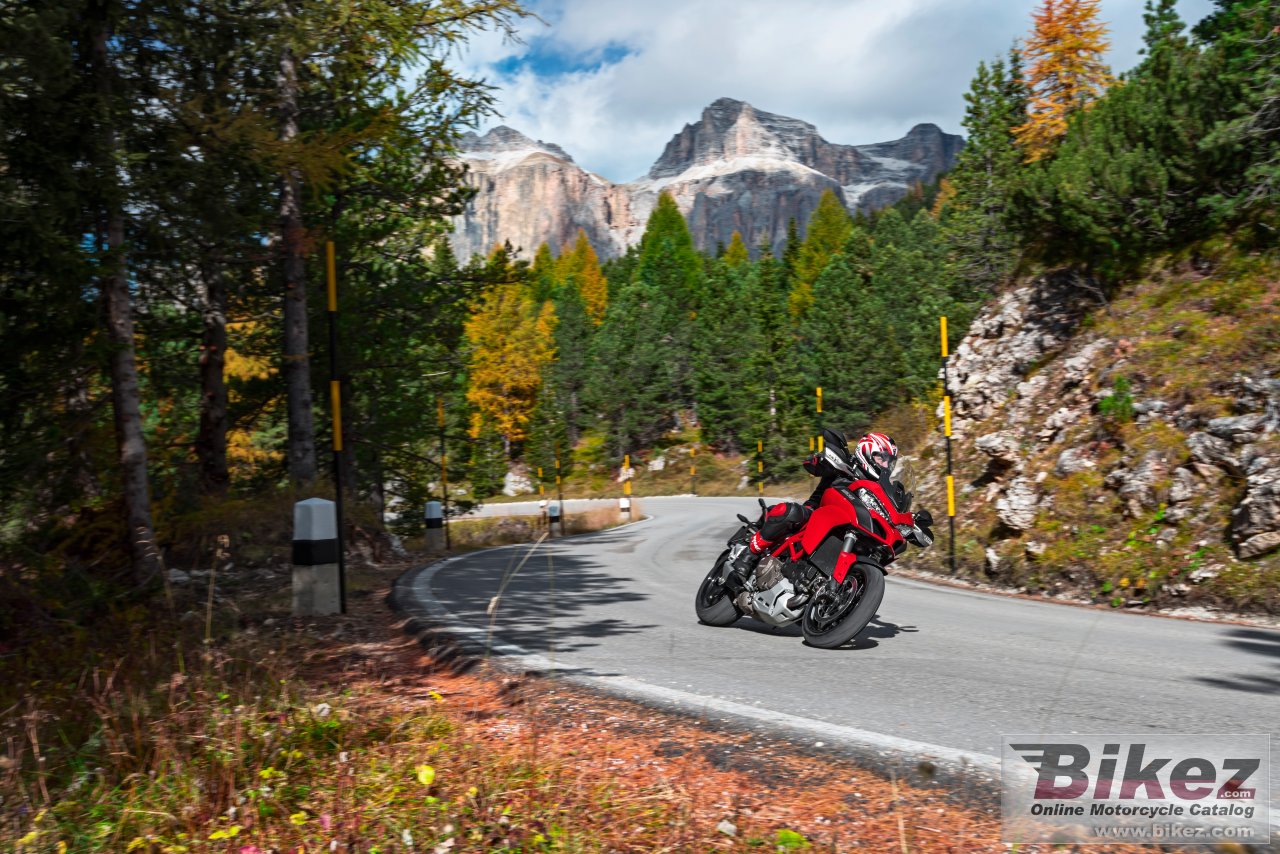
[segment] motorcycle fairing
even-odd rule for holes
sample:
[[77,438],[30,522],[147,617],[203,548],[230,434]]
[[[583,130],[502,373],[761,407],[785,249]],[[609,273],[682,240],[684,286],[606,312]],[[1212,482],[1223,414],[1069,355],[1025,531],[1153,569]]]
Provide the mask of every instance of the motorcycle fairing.
[[[912,524],[911,514],[898,512],[895,503],[890,499],[884,484],[866,479],[862,479],[833,486],[824,493],[820,504],[800,531],[783,541],[772,553],[783,559],[797,561],[804,557],[813,555],[826,539],[842,527],[851,526],[875,541],[885,545],[895,554],[905,549],[906,541],[894,526],[898,524]],[[866,507],[856,496],[858,489],[865,489],[875,497],[893,518],[887,519]],[[852,559],[845,561],[843,553],[833,567],[819,567],[835,574],[843,569],[842,576],[853,563]]]

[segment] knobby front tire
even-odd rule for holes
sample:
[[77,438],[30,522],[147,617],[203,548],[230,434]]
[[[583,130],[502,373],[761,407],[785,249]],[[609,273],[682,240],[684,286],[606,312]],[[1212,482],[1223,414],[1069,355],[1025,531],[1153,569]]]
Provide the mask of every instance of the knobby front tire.
[[695,597],[695,610],[699,621],[705,624],[718,627],[729,626],[738,620],[742,614],[718,580],[724,569],[724,565],[728,557],[727,549],[715,563],[699,587]]

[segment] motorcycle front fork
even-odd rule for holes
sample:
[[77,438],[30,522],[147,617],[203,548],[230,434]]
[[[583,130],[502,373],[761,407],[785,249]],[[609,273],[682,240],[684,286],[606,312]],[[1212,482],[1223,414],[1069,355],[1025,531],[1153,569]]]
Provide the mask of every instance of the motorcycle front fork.
[[[838,589],[846,580],[849,569],[856,563],[856,555],[855,550],[857,538],[854,532],[850,531],[845,535],[841,552],[837,560],[831,579],[834,588]],[[856,577],[851,583],[857,584]]]
[[746,544],[739,544],[732,547],[723,565],[720,582],[729,592],[731,596],[735,596],[745,588],[743,584],[744,579],[740,579],[733,569],[738,559],[747,548]]

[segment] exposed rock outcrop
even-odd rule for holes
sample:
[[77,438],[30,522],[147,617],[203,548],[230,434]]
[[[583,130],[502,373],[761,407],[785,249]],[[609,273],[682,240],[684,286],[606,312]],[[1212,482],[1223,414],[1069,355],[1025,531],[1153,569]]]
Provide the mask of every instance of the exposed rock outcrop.
[[[1273,578],[1280,556],[1280,385],[1263,359],[1253,376],[1229,373],[1232,362],[1216,361],[1210,336],[1183,343],[1176,328],[1168,332],[1159,311],[1199,313],[1209,330],[1222,316],[1218,307],[1192,300],[1197,273],[1184,274],[1185,298],[1176,274],[1153,279],[1123,307],[1103,304],[1071,274],[1046,275],[997,296],[978,314],[947,365],[946,386],[951,396],[953,447],[960,496],[957,545],[969,544],[965,563],[970,571],[1019,587],[1072,588],[1076,594],[1121,607],[1153,604],[1165,596],[1213,604],[1246,600],[1275,610],[1277,593],[1249,577]],[[942,459],[941,439],[932,439],[931,458]],[[946,500],[939,485],[925,501]],[[1246,572],[1233,564],[1251,562]]]
[[1204,432],[1196,432],[1187,437],[1186,444],[1192,459],[1199,462],[1220,467],[1231,473],[1242,474],[1243,470],[1238,452],[1229,441]]
[[1003,431],[982,436],[977,439],[975,444],[978,449],[989,456],[998,467],[1007,467],[1014,466],[1020,461],[1019,446],[1017,438],[1012,432]]
[[[1010,403],[1012,389],[1014,402],[1006,408],[1006,423],[1023,428],[1031,414],[1017,402],[1035,400],[1042,391],[1050,391],[1043,376],[1025,377],[1032,367],[1065,347],[1090,301],[1067,275],[1048,276],[1000,296],[977,316],[968,335],[955,350],[947,383],[953,397],[953,431],[963,433],[971,422],[984,421]],[[1051,390],[1056,394],[1064,384],[1079,384],[1087,372],[1090,361],[1110,344],[1104,340],[1092,341],[1077,356],[1068,381]],[[1055,416],[1056,421],[1070,421],[1069,413]],[[1086,406],[1081,398],[1076,405]]]
[[1022,477],[1013,479],[1003,496],[996,503],[997,515],[1003,524],[1016,531],[1027,531],[1033,526],[1040,501],[1040,495],[1033,482]]
[[1060,452],[1055,465],[1054,472],[1059,478],[1081,471],[1095,467],[1095,464],[1085,449],[1074,447],[1069,447]]
[[1110,472],[1105,481],[1106,485],[1117,490],[1119,496],[1124,503],[1127,514],[1135,518],[1143,515],[1144,511],[1153,509],[1167,497],[1167,491],[1159,485],[1167,473],[1167,464],[1162,453],[1155,451],[1150,451],[1143,455],[1140,461],[1132,468],[1118,467]]
[[1239,556],[1246,559],[1264,555],[1280,547],[1280,461],[1259,456],[1251,460],[1248,470],[1246,495],[1233,512],[1232,535],[1237,545]]
[[637,241],[661,191],[669,192],[688,219],[698,247],[710,251],[739,231],[752,249],[765,241],[780,250],[791,218],[803,226],[824,191],[833,190],[852,211],[871,211],[896,202],[916,183],[928,183],[953,166],[964,140],[927,123],[915,126],[900,140],[859,146],[830,143],[808,122],[766,112],[740,101],[723,97],[706,108],[700,119],[677,132],[645,177],[620,185],[582,169],[557,145],[529,139],[511,128],[497,127],[482,136],[464,135],[459,156],[469,166],[476,197],[465,214],[454,221],[453,250],[463,259],[505,240],[530,252],[545,240],[556,250],[570,242],[581,227],[602,257],[616,256]]

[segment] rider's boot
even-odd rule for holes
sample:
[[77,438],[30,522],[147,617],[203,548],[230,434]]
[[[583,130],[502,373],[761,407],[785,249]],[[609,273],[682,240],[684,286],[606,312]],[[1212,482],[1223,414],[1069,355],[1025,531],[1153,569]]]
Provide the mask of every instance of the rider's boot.
[[747,548],[743,550],[731,565],[730,576],[736,576],[734,580],[738,582],[738,586],[748,578],[771,543],[760,537],[759,532],[754,532]]

